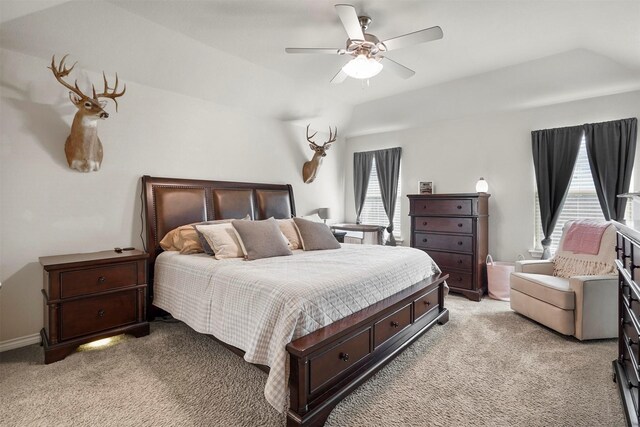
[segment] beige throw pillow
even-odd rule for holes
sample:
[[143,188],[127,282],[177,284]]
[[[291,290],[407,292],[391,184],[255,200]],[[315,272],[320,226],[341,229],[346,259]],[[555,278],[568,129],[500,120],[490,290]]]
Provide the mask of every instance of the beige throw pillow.
[[231,222],[218,224],[196,225],[194,226],[201,234],[214,251],[214,255],[216,259],[234,258],[243,257],[243,253],[240,246],[239,242]]
[[338,249],[342,247],[338,242],[329,228],[326,224],[310,221],[300,218],[293,218],[301,240],[302,246],[305,251],[332,249]]
[[204,252],[213,255],[213,251],[209,248],[207,242],[200,238],[197,231],[194,226],[207,224],[230,223],[232,219],[222,220],[195,223],[181,226],[174,229],[167,233],[160,242],[160,247],[166,251],[178,251],[182,254],[191,254]]
[[295,225],[293,219],[289,218],[290,219],[280,219],[276,220],[280,229],[282,233],[288,241],[292,250],[301,249],[302,247],[296,226]]
[[291,255],[292,253],[288,246],[288,242],[284,237],[275,219],[271,218],[270,219],[257,221],[233,221],[232,224],[235,230],[242,250],[247,260],[253,260],[278,256]]

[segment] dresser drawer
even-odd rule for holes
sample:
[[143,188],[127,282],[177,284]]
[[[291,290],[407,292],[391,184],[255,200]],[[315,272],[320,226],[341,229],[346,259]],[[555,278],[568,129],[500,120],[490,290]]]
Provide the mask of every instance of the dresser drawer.
[[430,217],[415,217],[415,231],[437,231],[441,232],[464,233],[470,234],[473,230],[473,218],[452,218]]
[[425,314],[437,308],[438,306],[438,289],[435,289],[425,295],[424,295],[417,299],[413,302],[414,308],[414,322],[416,321]]
[[376,348],[411,324],[411,306],[408,305],[386,317],[374,325],[374,348]]
[[473,255],[469,254],[455,253],[433,251],[429,251],[428,254],[441,269],[446,268],[451,268],[465,270],[470,270],[472,266]]
[[64,340],[136,322],[137,289],[99,296],[91,297],[60,304],[61,323],[61,339]]
[[311,359],[309,363],[310,369],[310,391],[312,394],[319,390],[322,386],[330,380],[340,375],[348,368],[362,359],[370,353],[370,349],[371,329],[370,328],[352,337],[349,338],[332,348],[318,356]]
[[446,235],[427,233],[415,233],[415,246],[419,248],[448,250],[466,252],[472,252],[473,246],[473,236],[455,235]]
[[473,211],[472,208],[472,200],[463,200],[449,199],[447,200],[413,200],[413,205],[411,211],[411,215],[471,215]]
[[472,274],[464,273],[449,271],[443,271],[444,274],[449,274],[449,278],[447,280],[447,284],[451,287],[466,289],[473,289]]
[[138,270],[138,264],[135,262],[130,262],[92,268],[63,272],[60,275],[61,293],[62,298],[84,295],[130,286],[137,284]]

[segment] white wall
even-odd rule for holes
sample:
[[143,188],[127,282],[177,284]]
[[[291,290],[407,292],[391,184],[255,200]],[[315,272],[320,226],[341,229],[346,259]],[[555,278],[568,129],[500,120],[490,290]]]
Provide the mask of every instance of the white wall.
[[[408,201],[406,194],[418,193],[418,181],[433,181],[437,193],[475,192],[475,183],[482,175],[490,186],[489,250],[497,260],[514,260],[519,253],[528,256],[527,250],[533,247],[534,199],[535,184],[531,148],[531,131],[535,130],[640,116],[640,91],[506,113],[494,113],[467,118],[428,123],[430,117],[424,117],[425,126],[418,128],[348,138],[345,159],[345,216],[348,221],[356,220],[353,196],[353,153],[397,146],[403,147],[401,173],[402,196],[401,205],[401,227],[405,245],[409,244],[410,223],[408,215]],[[636,165],[640,154],[640,148],[636,157]],[[635,173],[636,182],[640,174]]]
[[[85,174],[68,169],[63,149],[75,109],[68,100],[67,91],[55,81],[44,60],[0,48],[0,180],[0,280],[2,284],[0,306],[0,342],[37,333],[42,327],[42,271],[38,261],[39,256],[106,250],[118,246],[140,246],[140,179],[141,175],[293,184],[298,215],[312,213],[317,207],[330,207],[337,221],[343,214],[343,169],[344,141],[338,141],[327,155],[315,183],[303,184],[301,174],[302,164],[311,157],[304,129],[274,120],[259,117],[201,100],[128,82],[126,95],[121,98],[119,112],[111,105],[106,108],[112,116],[99,124],[99,135],[104,147],[104,161],[100,172]],[[101,75],[90,73],[84,77],[99,83]],[[326,137],[319,133],[316,140]]]

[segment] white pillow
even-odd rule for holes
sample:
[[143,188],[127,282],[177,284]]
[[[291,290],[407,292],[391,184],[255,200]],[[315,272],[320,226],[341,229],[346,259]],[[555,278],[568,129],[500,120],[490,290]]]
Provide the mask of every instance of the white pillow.
[[231,223],[224,223],[222,224],[194,225],[197,229],[204,237],[215,253],[214,257],[217,259],[234,258],[240,258],[244,256],[243,252],[234,229]]

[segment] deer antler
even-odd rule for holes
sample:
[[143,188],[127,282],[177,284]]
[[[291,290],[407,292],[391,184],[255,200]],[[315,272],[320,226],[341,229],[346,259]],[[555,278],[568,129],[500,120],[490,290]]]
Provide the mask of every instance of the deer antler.
[[323,148],[326,144],[335,142],[337,137],[337,125],[335,128],[335,133],[332,133],[331,128],[329,125],[330,134],[329,135],[329,140],[324,143],[323,146]]
[[[337,137],[337,127],[335,127],[335,131],[332,131],[331,127],[329,127],[329,140],[323,143],[322,147],[325,147],[326,145],[327,144],[335,142]],[[307,126],[307,140],[314,146],[320,148],[311,138],[313,138],[317,133],[316,131],[313,135],[309,136],[309,128],[310,124],[308,125]]]
[[309,129],[310,123],[309,125],[308,123],[306,132],[307,136],[306,135],[308,142],[310,142],[313,146],[318,147],[318,145],[310,138],[313,138],[317,133],[316,131],[313,135],[309,136]]
[[109,98],[113,100],[116,106],[116,111],[118,111],[118,103],[116,98],[124,95],[126,91],[126,83],[121,93],[117,93],[117,90],[119,82],[117,72],[116,75],[115,85],[113,88],[109,88],[105,73],[103,71],[103,76],[104,88],[102,93],[96,94],[95,88],[92,84],[93,98],[97,100],[98,97]]
[[68,76],[75,66],[77,62],[67,69],[65,65],[65,60],[68,55],[67,53],[61,60],[58,66],[56,68],[55,61],[55,54],[52,58],[51,66],[47,68],[51,69],[56,79],[64,86],[79,96],[85,98],[86,96],[79,88],[76,80],[73,87],[62,79],[67,76]]

